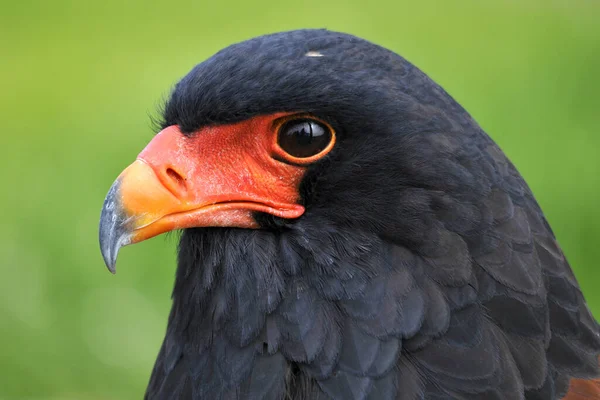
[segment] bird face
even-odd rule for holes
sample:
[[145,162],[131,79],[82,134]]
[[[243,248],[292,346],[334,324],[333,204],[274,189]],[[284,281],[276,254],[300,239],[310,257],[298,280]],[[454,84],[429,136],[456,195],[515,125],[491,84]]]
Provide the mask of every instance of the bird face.
[[286,219],[299,218],[305,211],[299,192],[299,186],[308,165],[315,163],[327,155],[334,146],[336,137],[333,128],[323,121],[303,114],[281,112],[256,117],[237,123],[220,126],[209,126],[187,135],[183,134],[177,125],[168,126],[159,133],[138,156],[137,160],[124,170],[110,189],[102,212],[100,229],[102,253],[109,268],[113,273],[119,246],[141,241],[171,230],[195,227],[223,227],[256,228],[260,227],[252,215],[259,212]]

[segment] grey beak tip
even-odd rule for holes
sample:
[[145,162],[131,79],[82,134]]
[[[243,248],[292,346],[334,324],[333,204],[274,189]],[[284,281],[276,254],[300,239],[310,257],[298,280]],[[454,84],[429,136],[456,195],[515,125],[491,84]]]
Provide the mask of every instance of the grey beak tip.
[[104,202],[100,218],[99,229],[99,239],[100,249],[105,263],[108,269],[112,274],[116,274],[116,265],[117,257],[120,247],[129,243],[130,232],[124,224],[125,219],[122,213],[118,199],[119,185],[120,183],[118,179],[110,189]]
[[118,227],[107,228],[106,224],[103,222],[106,218],[101,218],[99,239],[101,252],[106,266],[112,274],[116,274],[116,264],[118,252],[121,245],[122,239],[125,233]]
[[116,257],[111,257],[111,259],[110,259],[106,257],[104,259],[105,264],[107,268],[113,275],[116,274]]

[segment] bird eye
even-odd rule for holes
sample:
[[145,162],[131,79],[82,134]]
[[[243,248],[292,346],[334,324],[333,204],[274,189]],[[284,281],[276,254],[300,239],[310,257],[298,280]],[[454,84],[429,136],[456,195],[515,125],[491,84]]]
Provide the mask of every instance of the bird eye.
[[281,148],[291,156],[299,158],[307,158],[318,154],[325,150],[331,142],[333,137],[331,129],[322,123],[312,119],[294,119],[283,124],[280,129],[278,135],[278,143]]

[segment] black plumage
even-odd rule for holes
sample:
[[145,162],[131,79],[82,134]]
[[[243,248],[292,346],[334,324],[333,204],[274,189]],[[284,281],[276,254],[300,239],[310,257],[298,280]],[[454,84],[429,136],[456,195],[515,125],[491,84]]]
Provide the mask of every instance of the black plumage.
[[184,230],[179,246],[178,268],[167,332],[147,390],[147,399],[557,399],[565,395],[571,377],[590,378],[598,376],[599,329],[587,306],[574,276],[531,191],[501,150],[446,92],[399,55],[355,37],[322,30],[306,30],[263,36],[227,48],[200,64],[178,83],[164,109],[164,126],[177,125],[189,136],[203,126],[241,121],[257,115],[283,111],[307,112],[330,123],[339,136],[335,147],[326,158],[310,166],[300,186],[305,215],[294,221],[257,213],[256,217],[263,229],[199,228]]

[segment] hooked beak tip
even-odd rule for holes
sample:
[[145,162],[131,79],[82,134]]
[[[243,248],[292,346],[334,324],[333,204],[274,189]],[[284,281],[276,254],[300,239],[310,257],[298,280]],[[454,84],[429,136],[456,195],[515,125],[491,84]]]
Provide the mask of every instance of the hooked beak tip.
[[114,254],[108,250],[107,252],[103,251],[102,252],[105,264],[107,268],[112,274],[116,274],[116,262],[118,250],[114,253]]
[[119,200],[120,196],[119,191],[120,183],[120,179],[117,179],[110,189],[105,199],[101,214],[99,228],[99,242],[102,255],[105,263],[108,269],[112,274],[116,274],[116,266],[117,256],[120,248],[125,245],[130,243],[131,232],[126,223],[126,217]]

